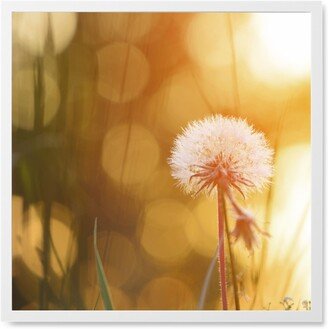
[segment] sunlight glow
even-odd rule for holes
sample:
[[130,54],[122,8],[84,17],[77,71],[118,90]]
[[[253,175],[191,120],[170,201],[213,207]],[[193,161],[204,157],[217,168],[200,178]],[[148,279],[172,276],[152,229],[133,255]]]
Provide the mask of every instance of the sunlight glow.
[[263,14],[254,14],[254,23],[259,34],[261,43],[263,43],[265,54],[267,58],[267,64],[273,66],[273,68],[283,71],[286,70],[294,75],[302,75],[308,73],[310,67],[311,45],[311,37],[310,33],[311,29],[311,18],[309,13],[263,13]]

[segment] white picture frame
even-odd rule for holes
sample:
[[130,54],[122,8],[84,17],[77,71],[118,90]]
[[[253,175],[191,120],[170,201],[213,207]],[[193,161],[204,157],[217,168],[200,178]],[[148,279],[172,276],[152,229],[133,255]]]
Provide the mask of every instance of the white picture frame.
[[[322,321],[323,293],[323,72],[322,31],[322,4],[318,1],[200,1],[136,1],[132,0],[104,1],[21,1],[2,0],[1,5],[1,34],[2,38],[1,49],[1,139],[1,258],[2,276],[1,280],[2,314],[2,320],[13,322],[186,322],[194,323],[201,322],[297,322],[301,323]],[[311,12],[312,24],[311,30],[312,42],[311,90],[312,185],[312,225],[311,238],[312,272],[312,309],[308,311],[176,311],[22,311],[12,310],[12,292],[11,217],[11,191],[12,173],[11,159],[12,155],[11,144],[11,39],[11,14],[17,11],[47,11],[102,12],[106,11],[133,12],[218,12],[222,11],[235,12]]]

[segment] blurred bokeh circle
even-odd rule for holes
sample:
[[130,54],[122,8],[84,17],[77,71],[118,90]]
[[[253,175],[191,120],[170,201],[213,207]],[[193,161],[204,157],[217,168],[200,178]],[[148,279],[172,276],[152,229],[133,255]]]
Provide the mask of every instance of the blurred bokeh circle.
[[77,25],[77,13],[68,13],[62,12],[50,13],[40,12],[28,13],[21,12],[15,14],[13,17],[13,39],[20,43],[31,55],[40,56],[44,55],[47,39],[50,35],[53,46],[54,53],[57,54],[61,53],[68,45],[74,36]]
[[129,124],[123,124],[110,129],[107,133],[103,143],[102,156],[102,164],[103,168],[109,177],[119,184],[123,184],[123,186],[130,186],[135,184],[139,184],[146,181],[149,176],[155,169],[159,161],[160,155],[159,145],[151,132],[142,126],[137,124],[127,125]]
[[120,103],[128,102],[139,96],[145,88],[149,80],[150,70],[148,62],[145,56],[140,49],[130,44],[121,42],[115,42],[99,50],[97,54],[98,60],[98,86],[97,84],[98,93],[103,97],[113,102]]
[[191,249],[188,239],[185,233],[185,226],[190,220],[191,222],[193,216],[190,210],[183,204],[173,199],[162,199],[151,202],[146,206],[142,224],[140,241],[143,248],[154,260],[154,261],[164,265],[173,265],[186,259]]
[[60,92],[56,79],[46,72],[43,76],[43,89],[39,91],[39,95],[36,94],[36,87],[34,83],[35,79],[35,73],[31,67],[18,70],[13,76],[13,90],[12,119],[13,127],[28,130],[33,130],[35,127],[36,105],[42,92],[44,97],[43,110],[43,120],[42,125],[47,126],[54,118],[58,110],[60,103]]
[[195,309],[196,302],[193,293],[188,285],[182,281],[173,277],[167,276],[155,278],[146,284],[142,289],[138,297],[137,302],[138,309],[145,310],[191,310]]

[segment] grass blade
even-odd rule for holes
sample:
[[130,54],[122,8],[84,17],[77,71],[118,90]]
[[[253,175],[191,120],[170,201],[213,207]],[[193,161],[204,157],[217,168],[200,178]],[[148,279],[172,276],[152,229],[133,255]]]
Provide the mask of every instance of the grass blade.
[[201,289],[201,293],[199,299],[197,308],[199,309],[197,310],[203,310],[205,306],[205,304],[209,289],[210,285],[210,282],[215,269],[215,266],[217,262],[217,258],[219,251],[219,245],[218,245],[215,252],[214,256],[213,256],[205,276],[203,284]]
[[96,263],[97,273],[98,283],[100,292],[103,302],[104,306],[106,310],[112,310],[113,308],[110,296],[108,283],[105,274],[103,266],[99,252],[97,246],[97,219],[95,219],[94,232],[94,247]]

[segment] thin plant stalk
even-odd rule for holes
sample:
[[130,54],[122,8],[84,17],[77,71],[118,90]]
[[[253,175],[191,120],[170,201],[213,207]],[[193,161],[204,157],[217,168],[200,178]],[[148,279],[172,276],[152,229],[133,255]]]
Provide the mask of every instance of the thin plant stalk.
[[217,262],[219,251],[219,250],[221,246],[218,244],[216,249],[209,266],[206,273],[202,287],[198,303],[198,308],[199,310],[203,310],[205,305],[205,303],[207,296],[210,284],[210,282],[214,272],[215,266]]
[[223,204],[224,212],[226,233],[229,256],[230,258],[231,272],[233,287],[234,294],[235,306],[236,310],[240,310],[239,292],[237,279],[236,277],[235,262],[233,253],[229,236],[230,233],[228,220],[226,208],[225,199],[223,196]]
[[112,300],[110,294],[109,287],[102,262],[98,249],[97,244],[97,218],[95,219],[94,232],[94,248],[96,265],[98,284],[100,292],[105,310],[112,310],[113,308]]
[[41,256],[42,262],[42,267],[43,277],[41,282],[40,309],[44,310],[48,310],[48,298],[49,292],[48,287],[49,265],[49,257],[51,245],[50,244],[50,221],[51,207],[51,203],[46,201],[45,206],[43,210],[43,243],[42,258]]
[[[213,275],[215,267],[215,263],[216,263],[219,256],[220,249],[223,242],[221,240],[221,244],[218,243],[218,245],[213,256],[205,276],[198,303],[198,309],[200,310],[204,309],[204,307],[209,288],[211,279]],[[226,235],[229,243],[228,246],[229,255],[230,259],[233,285],[236,310],[240,310],[239,291],[236,276],[234,257],[232,251],[231,245],[229,239],[229,231],[230,233],[227,217],[225,198],[223,198],[223,205],[225,221]]]
[[221,189],[217,186],[217,190],[218,210],[217,212],[218,216],[218,243],[220,247],[219,249],[218,260],[219,265],[220,285],[222,305],[223,310],[228,310],[227,293],[226,270],[225,258],[224,237],[224,231],[225,223],[223,193]]
[[[290,108],[290,104],[293,97],[291,94],[286,101],[286,105],[279,118],[276,130],[276,134],[274,142],[274,163],[276,163],[276,158],[278,150],[281,140],[284,127],[284,124],[287,113]],[[265,213],[265,217],[264,230],[268,232],[270,229],[272,213],[274,194],[275,196],[275,185],[271,184],[268,194],[266,202]],[[262,247],[260,259],[260,263],[259,274],[255,284],[257,287],[261,278],[261,274],[264,272],[265,268],[268,250],[268,243],[267,239],[263,238],[262,241]],[[251,306],[252,310],[257,301],[258,295],[258,290],[255,286],[255,294]]]
[[237,61],[237,57],[235,48],[234,33],[233,28],[232,17],[230,13],[227,14],[228,27],[230,42],[230,46],[232,58],[232,63],[231,67],[232,71],[233,89],[235,106],[235,112],[236,116],[239,113],[240,107],[239,84],[238,83]]
[[[123,183],[123,177],[125,169],[126,159],[128,152],[129,147],[131,138],[132,124],[132,114],[131,109],[129,109],[128,120],[128,131],[127,138],[124,150],[123,159],[122,161],[123,165],[120,176],[120,187],[123,191],[124,186]],[[131,47],[129,46],[128,46],[125,57],[124,58],[124,69],[119,91],[119,99],[122,100],[124,92],[126,85],[126,80],[127,72],[129,64],[129,60],[131,51]],[[104,253],[105,263],[106,264],[107,257],[109,244],[109,235],[108,235],[106,240]],[[95,310],[100,299],[100,291],[97,296],[95,304],[93,309]],[[129,19],[128,21],[128,27],[129,25]]]
[[[49,265],[50,241],[50,226],[51,204],[48,195],[44,201],[44,207],[42,217],[43,240],[42,247],[41,259],[42,267],[42,271],[43,275],[40,282],[40,290],[39,299],[40,309],[44,310],[48,310],[48,296],[49,292],[48,285]],[[38,58],[35,63],[34,82],[35,89],[34,93],[35,103],[35,108],[34,127],[37,131],[43,128],[44,114],[45,99],[44,90],[44,63],[42,58]]]
[[204,308],[207,295],[209,288],[210,283],[217,259],[220,246],[218,245],[215,251],[215,253],[211,261],[205,276],[204,282],[202,287],[198,303],[198,310],[203,310]]

